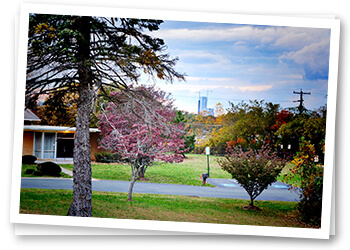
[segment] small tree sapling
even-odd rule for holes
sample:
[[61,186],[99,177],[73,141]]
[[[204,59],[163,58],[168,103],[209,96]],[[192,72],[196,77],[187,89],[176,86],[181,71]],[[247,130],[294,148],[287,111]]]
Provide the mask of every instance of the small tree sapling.
[[250,204],[244,208],[251,210],[259,210],[259,208],[255,207],[253,202],[268,186],[275,182],[278,176],[285,165],[286,162],[278,157],[276,152],[271,151],[268,146],[264,145],[261,149],[254,149],[250,148],[246,151],[239,147],[239,148],[228,147],[226,156],[217,160],[222,169],[230,173],[233,179],[236,179],[241,186],[246,190],[250,197]]

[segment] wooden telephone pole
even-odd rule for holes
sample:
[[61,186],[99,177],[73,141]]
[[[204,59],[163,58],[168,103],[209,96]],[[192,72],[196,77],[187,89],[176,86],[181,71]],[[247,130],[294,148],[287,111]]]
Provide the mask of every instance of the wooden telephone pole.
[[300,95],[300,99],[296,101],[292,101],[294,102],[298,102],[300,103],[298,109],[300,114],[302,113],[305,108],[304,109],[303,103],[304,99],[303,101],[303,95],[311,95],[311,93],[309,92],[303,92],[301,88],[300,92],[293,91],[293,94],[298,94]]

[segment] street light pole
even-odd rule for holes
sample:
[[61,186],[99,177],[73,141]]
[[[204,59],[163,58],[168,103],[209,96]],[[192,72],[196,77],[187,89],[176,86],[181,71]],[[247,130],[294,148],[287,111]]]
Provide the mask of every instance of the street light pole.
[[208,173],[207,171],[208,174],[208,178],[209,176],[209,169],[210,171],[209,166],[209,162],[210,148],[208,147],[206,147],[207,162]]

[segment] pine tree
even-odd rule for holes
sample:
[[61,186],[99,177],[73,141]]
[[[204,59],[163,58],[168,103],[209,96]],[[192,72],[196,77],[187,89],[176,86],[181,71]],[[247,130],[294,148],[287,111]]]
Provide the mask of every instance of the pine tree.
[[137,95],[130,91],[130,86],[136,84],[144,72],[155,79],[157,78],[171,82],[175,79],[184,79],[183,75],[173,70],[177,59],[171,59],[169,55],[164,52],[165,44],[162,39],[152,37],[148,33],[159,29],[160,20],[112,18],[81,16],[31,14],[29,18],[28,48],[27,61],[26,104],[30,105],[40,95],[67,90],[78,94],[77,105],[76,131],[74,151],[73,188],[73,199],[67,215],[87,217],[91,215],[92,208],[91,203],[92,194],[91,183],[91,165],[89,129],[90,115],[94,101],[98,93],[102,95],[107,93],[106,88],[111,87],[123,92],[130,98],[137,98]]

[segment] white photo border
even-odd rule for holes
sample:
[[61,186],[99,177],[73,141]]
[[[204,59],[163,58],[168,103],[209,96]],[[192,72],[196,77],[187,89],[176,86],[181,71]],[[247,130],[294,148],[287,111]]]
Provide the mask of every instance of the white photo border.
[[[179,232],[188,232],[237,235],[249,235],[306,238],[328,239],[330,230],[331,201],[334,161],[335,129],[336,101],[338,68],[340,25],[339,20],[326,18],[294,17],[258,15],[243,15],[195,12],[112,8],[77,6],[34,4],[22,4],[21,8],[17,71],[16,96],[15,105],[14,142],[11,195],[10,222],[15,223],[74,226],[149,230],[159,230]],[[331,30],[327,107],[326,141],[325,154],[322,217],[321,229],[276,227],[198,223],[184,222],[173,222],[120,219],[96,218],[82,218],[63,216],[19,214],[21,175],[21,157],[23,138],[23,112],[25,93],[27,45],[28,35],[29,13],[75,15],[138,18],[144,18],[165,20],[207,22],[244,24],[300,27],[327,28]]]

